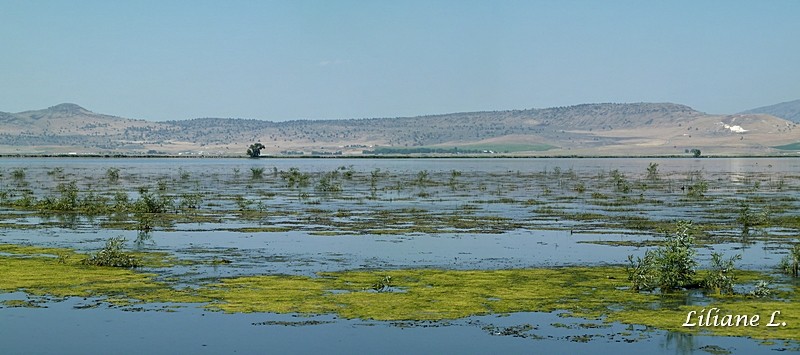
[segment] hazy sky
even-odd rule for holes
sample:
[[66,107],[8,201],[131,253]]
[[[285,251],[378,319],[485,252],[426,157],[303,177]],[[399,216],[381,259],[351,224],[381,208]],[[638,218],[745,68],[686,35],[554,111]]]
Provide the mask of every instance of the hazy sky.
[[800,98],[800,0],[742,1],[407,1],[262,1],[164,1],[42,1],[0,0],[0,111],[11,112],[42,108],[69,101],[99,113],[156,120],[220,117],[271,119],[391,117],[466,111],[539,108],[597,102],[677,102],[708,113],[728,113]]

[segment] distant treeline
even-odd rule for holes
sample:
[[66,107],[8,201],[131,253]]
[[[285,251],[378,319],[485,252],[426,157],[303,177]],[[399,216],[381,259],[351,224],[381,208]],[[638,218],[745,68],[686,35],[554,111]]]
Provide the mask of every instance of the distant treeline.
[[377,155],[388,154],[423,154],[427,153],[444,154],[466,154],[489,153],[485,150],[475,149],[460,149],[456,147],[450,148],[413,147],[378,147],[373,150],[364,150],[363,154]]

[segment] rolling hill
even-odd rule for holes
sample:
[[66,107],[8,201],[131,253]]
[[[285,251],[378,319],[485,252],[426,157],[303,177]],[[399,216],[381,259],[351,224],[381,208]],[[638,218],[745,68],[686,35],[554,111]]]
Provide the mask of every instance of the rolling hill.
[[680,104],[668,103],[603,103],[539,109],[473,112],[411,117],[331,120],[299,120],[280,122],[251,119],[211,118],[160,122],[137,120],[96,113],[75,104],[66,103],[39,110],[12,113],[0,112],[0,154],[180,154],[242,156],[250,143],[259,142],[265,145],[264,154],[327,154],[360,155],[365,151],[416,152],[479,152],[530,155],[680,155],[693,148],[701,149],[704,153],[734,155],[795,154],[772,147],[800,142],[800,131],[793,122],[767,114],[710,115]]
[[767,114],[788,120],[796,123],[800,123],[800,99],[797,100],[780,103],[773,105],[756,108],[742,112],[742,114]]

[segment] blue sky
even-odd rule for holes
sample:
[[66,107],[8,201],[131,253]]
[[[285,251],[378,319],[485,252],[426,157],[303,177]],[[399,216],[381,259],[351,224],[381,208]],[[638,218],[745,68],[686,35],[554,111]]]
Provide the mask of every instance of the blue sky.
[[597,102],[677,102],[708,113],[728,113],[800,98],[800,0],[742,1],[290,1],[14,1],[0,0],[0,111],[11,112],[42,108],[69,101],[97,112],[153,120],[184,119],[200,117],[236,117],[275,120],[315,118],[354,118],[407,116],[465,111],[539,108]]

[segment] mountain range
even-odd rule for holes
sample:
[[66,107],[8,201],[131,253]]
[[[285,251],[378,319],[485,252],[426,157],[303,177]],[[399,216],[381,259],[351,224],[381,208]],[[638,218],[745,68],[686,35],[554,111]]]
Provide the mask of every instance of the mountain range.
[[75,104],[65,103],[43,109],[14,113],[0,112],[0,154],[107,154],[140,155],[147,154],[244,156],[249,145],[258,141],[264,145],[263,155],[344,155],[426,153],[454,153],[556,156],[565,155],[614,156],[647,155],[683,155],[692,149],[699,149],[706,155],[765,155],[796,154],[800,140],[799,120],[800,100],[727,115],[706,114],[684,105],[670,103],[604,103],[537,109],[456,113],[413,117],[329,120],[300,120],[277,122],[253,119],[207,118],[160,122],[132,119],[96,113]]

